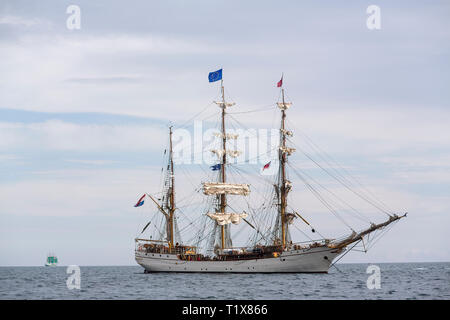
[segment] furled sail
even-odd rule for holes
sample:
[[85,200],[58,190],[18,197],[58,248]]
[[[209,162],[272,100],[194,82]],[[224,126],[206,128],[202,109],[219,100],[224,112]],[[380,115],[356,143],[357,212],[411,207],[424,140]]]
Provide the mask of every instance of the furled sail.
[[[240,136],[238,134],[228,133],[226,133],[225,136],[227,139],[236,139]],[[224,134],[217,132],[213,134],[215,135],[214,136],[221,138],[225,137],[224,136]]]
[[296,218],[295,214],[293,213],[286,213],[285,217],[286,221],[288,224],[292,224],[294,222],[294,218]]
[[295,152],[296,149],[294,148],[284,147],[280,147],[280,150],[283,152],[289,154],[287,155],[291,155],[294,151]]
[[239,156],[242,152],[238,150],[228,150],[227,153],[229,156],[234,158]]
[[285,135],[293,137],[291,136],[293,136],[293,132],[289,130],[284,129],[280,129],[280,132]]
[[207,213],[206,215],[217,222],[218,225],[223,225],[231,223],[235,224],[239,224],[241,221],[241,219],[245,218],[249,215],[246,213],[223,213],[225,214],[217,213]]
[[225,102],[221,101],[214,101],[214,103],[216,103],[219,107],[223,108],[226,107],[230,107],[236,104],[234,102],[230,103]]
[[292,104],[293,103],[282,102],[278,102],[277,104],[280,109],[283,110],[287,110]]
[[[241,151],[233,150],[227,150],[227,154],[232,157],[237,157],[242,153]],[[212,149],[211,152],[215,154],[220,158],[223,156],[224,152],[224,150],[222,149]]]
[[285,190],[286,194],[290,192],[292,188],[292,183],[288,180],[286,180],[285,183]]
[[250,189],[248,184],[239,184],[219,183],[203,183],[203,191],[205,195],[222,194],[242,195],[246,196],[250,193]]

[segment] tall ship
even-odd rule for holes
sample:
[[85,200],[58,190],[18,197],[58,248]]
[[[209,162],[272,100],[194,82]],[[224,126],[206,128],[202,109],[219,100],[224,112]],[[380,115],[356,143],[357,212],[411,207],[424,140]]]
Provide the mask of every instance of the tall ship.
[[58,263],[58,259],[56,255],[51,253],[47,255],[47,260],[46,258],[45,266],[57,266]]
[[[319,167],[332,175],[353,193],[386,216],[376,223],[350,205],[353,214],[363,221],[361,230],[354,228],[345,221],[333,205],[338,202],[325,199],[324,193],[339,196],[319,183],[323,188],[316,187],[308,181],[306,171],[297,170],[290,159],[296,150],[293,146],[293,133],[288,126],[287,115],[292,103],[286,101],[282,77],[277,85],[280,89],[280,98],[272,107],[279,112],[278,141],[274,157],[261,170],[267,169],[275,162],[274,175],[262,175],[260,171],[252,176],[239,168],[240,164],[235,161],[240,152],[232,147],[238,135],[229,131],[227,120],[240,112],[231,114],[228,110],[236,103],[226,101],[221,69],[209,75],[210,82],[220,81],[220,100],[213,103],[218,107],[215,149],[210,150],[215,157],[216,163],[205,168],[203,164],[199,164],[200,169],[189,172],[187,164],[178,166],[188,179],[183,184],[183,191],[190,186],[193,195],[184,195],[182,205],[176,203],[176,196],[179,192],[176,186],[177,171],[174,165],[173,126],[169,130],[168,148],[164,152],[165,164],[162,170],[162,192],[153,194],[145,193],[134,207],[141,207],[147,197],[152,203],[152,216],[135,240],[135,260],[147,272],[252,273],[327,273],[332,265],[352,249],[360,248],[365,251],[395,222],[407,215],[390,212],[364,189],[354,188],[356,184],[317,163]],[[318,200],[349,229],[348,233],[338,237],[324,237],[305,214],[296,207],[295,195],[291,194],[295,184],[290,175],[291,171],[298,177]],[[234,239],[238,235],[247,240],[244,246],[233,246]],[[251,192],[255,185],[259,186],[257,199],[253,202]],[[293,229],[298,234],[305,235],[307,239],[294,239]],[[204,197],[197,202],[193,200],[196,196]],[[196,175],[207,175],[196,179]]]

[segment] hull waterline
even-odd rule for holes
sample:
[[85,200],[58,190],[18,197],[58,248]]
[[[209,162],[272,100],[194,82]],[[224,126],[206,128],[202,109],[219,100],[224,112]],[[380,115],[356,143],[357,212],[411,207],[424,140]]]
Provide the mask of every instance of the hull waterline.
[[280,256],[271,258],[232,260],[224,261],[213,260],[199,261],[180,260],[176,254],[167,254],[136,252],[135,261],[144,268],[146,272],[187,272],[210,273],[327,273],[332,262],[336,257],[342,254],[345,250],[341,250],[326,248],[314,248],[310,249],[287,251],[283,252]]

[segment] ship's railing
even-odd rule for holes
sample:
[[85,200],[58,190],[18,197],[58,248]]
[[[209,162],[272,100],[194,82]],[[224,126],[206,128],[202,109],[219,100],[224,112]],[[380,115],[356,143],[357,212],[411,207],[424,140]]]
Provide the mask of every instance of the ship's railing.
[[[279,245],[278,243],[273,245],[258,245],[250,246],[236,247],[232,247],[224,249],[216,249],[216,252],[222,252],[226,253],[231,252],[237,253],[235,252],[242,253],[255,252],[255,250],[262,249],[265,251],[269,250],[278,251],[282,251],[281,246],[281,242]],[[307,248],[327,245],[336,239],[317,239],[313,240],[296,242],[291,242],[286,245],[286,249],[302,249]]]
[[[181,245],[177,245],[171,248],[168,241],[161,240],[141,239],[136,238],[135,241],[136,244],[135,249],[136,252],[147,253],[171,254],[194,255],[198,255],[201,250],[202,249],[194,246]],[[283,252],[282,248],[280,244],[273,245],[262,245],[246,246],[232,247],[221,249],[215,249],[214,252],[219,255],[244,255],[265,254],[275,252]],[[330,244],[335,239],[317,239],[315,240],[288,243],[285,250],[298,250],[326,246]]]
[[299,242],[289,243],[287,246],[288,249],[292,249],[296,250],[301,249],[311,248],[324,246],[328,246],[331,242],[335,240],[336,239],[315,239],[317,240],[312,240]]
[[194,246],[178,245],[178,244],[171,248],[168,241],[160,240],[143,239],[135,238],[135,253],[150,253],[169,254],[167,253],[174,254],[196,254],[197,248]]

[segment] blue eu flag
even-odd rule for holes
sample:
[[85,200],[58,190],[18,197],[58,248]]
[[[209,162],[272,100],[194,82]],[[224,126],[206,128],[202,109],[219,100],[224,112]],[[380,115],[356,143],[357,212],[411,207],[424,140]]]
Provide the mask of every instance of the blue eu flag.
[[210,72],[208,76],[209,82],[214,82],[222,79],[222,69],[219,69],[219,70],[212,72]]

